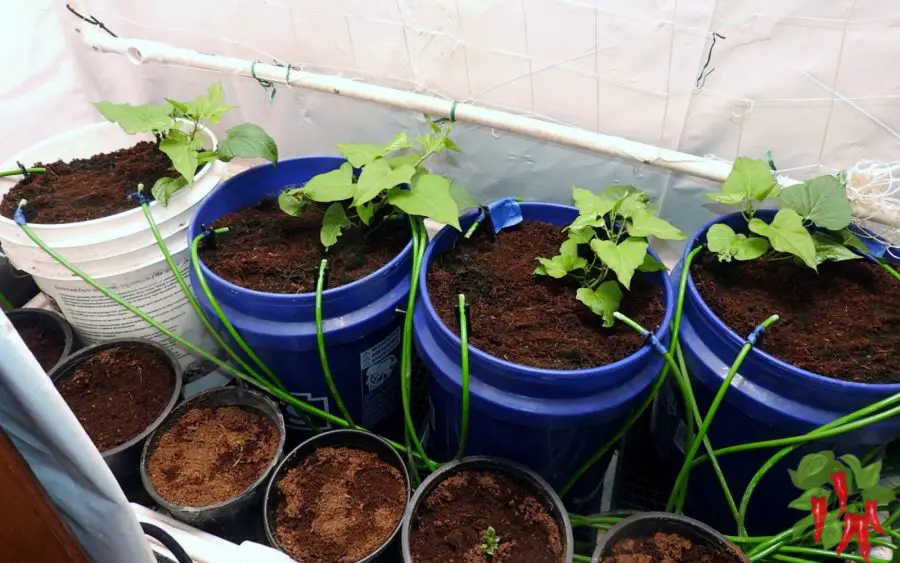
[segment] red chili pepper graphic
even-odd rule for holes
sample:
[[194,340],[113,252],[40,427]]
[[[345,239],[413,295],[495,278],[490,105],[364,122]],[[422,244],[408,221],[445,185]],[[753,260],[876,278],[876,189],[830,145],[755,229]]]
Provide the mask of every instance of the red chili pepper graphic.
[[866,523],[872,527],[872,529],[881,534],[886,535],[887,533],[882,526],[878,517],[878,501],[874,500],[870,500],[865,502]]
[[852,538],[856,533],[858,528],[857,519],[857,514],[848,513],[844,516],[843,525],[843,533],[839,544],[836,549],[836,553],[839,557],[847,548]]
[[834,486],[834,489],[839,501],[840,510],[839,514],[844,514],[846,508],[848,496],[848,488],[846,480],[846,476],[843,471],[840,471],[829,474]]
[[865,562],[869,562],[870,547],[869,540],[868,522],[862,514],[857,514],[855,519],[855,523],[857,530],[857,542],[859,546],[859,551]]
[[820,544],[822,536],[826,517],[828,509],[827,501],[827,497],[810,497],[811,511],[814,519],[815,531],[815,542]]

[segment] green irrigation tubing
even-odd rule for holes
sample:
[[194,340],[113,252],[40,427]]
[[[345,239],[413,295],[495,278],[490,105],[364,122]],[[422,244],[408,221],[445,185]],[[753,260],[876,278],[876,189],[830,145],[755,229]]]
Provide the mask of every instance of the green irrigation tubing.
[[[46,168],[42,167],[33,167],[31,168],[25,168],[24,171],[25,175],[30,174],[41,174],[46,172]],[[0,172],[0,177],[5,177],[19,175],[23,175],[23,169],[17,169],[13,170],[4,171]]]
[[582,555],[578,554],[574,554],[573,557],[573,563],[575,562],[582,563],[591,563],[593,559],[589,556]]
[[349,412],[344,403],[335,383],[329,364],[325,344],[323,325],[323,313],[322,308],[323,294],[328,261],[327,259],[323,259],[320,263],[316,286],[315,301],[315,315],[316,335],[318,351],[321,364],[326,383],[339,411],[343,417],[353,428],[357,428],[352,419]]
[[[612,448],[627,432],[646,410],[653,401],[664,383],[670,370],[670,365],[666,363],[647,398],[629,418],[616,434],[591,455],[585,463],[580,466],[559,491],[560,497],[565,496],[578,480]],[[683,301],[686,278],[683,274],[676,303],[676,311],[672,322],[671,341],[676,343],[680,328],[681,312],[683,308]],[[691,253],[691,258],[700,250],[698,249]]]
[[[673,339],[674,352],[679,364],[675,366],[671,360],[672,350],[666,358],[673,366],[675,378],[685,403],[686,433],[686,448],[690,447],[694,424],[701,424],[701,416],[692,389],[688,371],[686,367],[680,345],[680,325],[683,315],[684,300],[691,265],[695,256],[701,251],[703,247],[697,247],[690,252],[683,262],[679,284],[678,301],[676,305],[676,316],[674,320]],[[713,469],[729,507],[736,510],[735,502],[708,437],[703,437],[703,444],[711,459]],[[685,478],[682,491],[676,503],[677,513],[681,511],[686,498],[689,475]]]
[[799,558],[785,555],[781,555],[775,554],[772,559],[785,563],[818,563],[818,560],[812,560]]
[[[267,384],[271,384],[284,393],[290,393],[281,381],[255,353],[234,327],[222,309],[209,287],[202,270],[199,254],[199,244],[206,236],[227,233],[229,228],[219,228],[206,233],[201,233],[194,237],[191,244],[191,261],[193,265],[196,280],[208,303],[231,338],[246,355],[260,368],[267,378]],[[296,411],[314,434],[318,434],[320,430],[308,413],[302,410]],[[242,366],[246,364],[238,354],[234,356]],[[201,318],[207,318],[203,314]]]
[[202,309],[181,273],[167,247],[149,208],[148,201],[141,199],[141,208],[147,220],[158,246],[164,257],[183,294],[208,333],[219,346],[234,361],[251,376],[261,379],[264,379],[237,354],[225,341],[214,328]]
[[[685,483],[687,475],[691,470],[691,463],[700,448],[702,441],[706,436],[715,415],[730,387],[732,382],[755,343],[757,336],[778,320],[778,315],[772,315],[760,324],[747,339],[727,373],[714,398],[685,457],[682,467],[676,479],[669,501],[670,505]],[[738,521],[739,513],[736,507],[732,504],[731,508],[736,521]]]
[[881,266],[895,278],[900,282],[900,273],[886,261],[883,259],[879,261]]
[[781,556],[782,552],[791,554],[808,555],[813,556],[818,558],[823,557],[829,557],[834,559],[863,562],[866,563],[890,563],[890,561],[881,559],[873,558],[866,560],[859,556],[845,553],[839,556],[836,552],[823,549],[797,546],[784,546],[778,551]]
[[459,324],[461,347],[462,406],[461,419],[461,429],[459,445],[455,459],[461,459],[465,454],[469,432],[469,420],[470,382],[469,362],[468,339],[468,328],[466,310],[466,299],[464,294],[458,294],[459,318]]
[[19,226],[35,244],[60,264],[89,285],[151,326],[165,336],[172,339],[191,352],[217,365],[228,372],[281,399],[290,404],[322,419],[343,427],[349,427],[347,422],[336,416],[300,401],[286,392],[274,387],[269,387],[264,383],[240,371],[226,362],[202,349],[166,328],[144,312],[130,304],[119,296],[95,281],[48,246],[30,228],[26,223]]
[[[191,246],[191,260],[196,278],[201,290],[210,306],[216,314],[228,334],[238,346],[266,375],[277,387],[286,392],[287,390],[283,383],[251,349],[234,327],[222,309],[209,287],[202,269],[199,254],[199,244],[209,234],[201,233],[194,237]],[[212,230],[212,234],[222,234],[228,232],[228,227]]]
[[425,249],[425,243],[422,239],[424,235],[424,226],[420,217],[408,216],[411,230],[413,249],[413,258],[409,292],[403,327],[401,359],[401,393],[404,412],[404,422],[406,435],[412,446],[410,450],[415,450],[425,461],[426,465],[430,471],[434,471],[438,466],[428,458],[417,435],[411,412],[411,401],[410,397],[411,387],[412,322],[420,269]]

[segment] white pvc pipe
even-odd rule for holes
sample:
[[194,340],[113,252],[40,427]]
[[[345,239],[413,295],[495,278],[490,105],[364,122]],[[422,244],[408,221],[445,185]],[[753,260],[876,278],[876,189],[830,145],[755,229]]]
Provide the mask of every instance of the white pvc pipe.
[[[289,74],[285,67],[231,57],[207,54],[154,41],[113,37],[93,26],[78,20],[76,27],[80,30],[84,42],[96,51],[122,54],[135,64],[150,62],[208,70],[259,79],[368,101],[438,117],[450,118],[455,105],[454,117],[458,121],[509,132],[629,161],[635,161],[673,172],[701,178],[715,182],[723,182],[731,169],[733,163],[689,154],[569,126],[473,105],[342,78],[292,69]],[[854,214],[872,221],[900,228],[900,213],[854,208]],[[84,16],[90,14],[86,0],[75,0],[69,3]]]

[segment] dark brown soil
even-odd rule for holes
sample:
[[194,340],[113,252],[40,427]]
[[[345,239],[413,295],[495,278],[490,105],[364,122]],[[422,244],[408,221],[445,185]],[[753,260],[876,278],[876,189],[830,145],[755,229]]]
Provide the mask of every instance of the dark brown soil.
[[320,263],[323,258],[328,258],[328,288],[334,288],[360,279],[376,271],[398,255],[411,238],[406,223],[390,223],[373,230],[364,235],[362,230],[350,229],[345,231],[327,254],[319,239],[323,212],[321,208],[312,208],[299,218],[283,213],[275,200],[266,200],[254,207],[248,207],[223,217],[216,222],[215,227],[229,227],[231,232],[219,236],[215,250],[205,248],[200,251],[204,263],[219,276],[239,286],[263,292],[285,294],[314,292]]
[[50,164],[35,163],[34,166],[44,166],[48,172],[28,176],[18,183],[3,197],[0,210],[3,216],[12,219],[20,201],[24,198],[28,202],[24,209],[27,220],[32,223],[43,224],[56,224],[80,222],[110,216],[136,207],[137,203],[126,198],[136,192],[138,183],[143,183],[145,187],[144,194],[151,199],[150,189],[160,177],[177,177],[168,157],[158,149],[155,142],[145,141],[127,149],[96,155],[88,159],[75,159],[67,163],[60,160]]
[[[439,484],[421,506],[411,529],[410,547],[413,563],[559,563],[564,558],[564,547],[558,526],[539,500],[529,491],[504,474],[482,470],[461,471]],[[488,527],[493,527],[499,542],[498,549],[489,557],[483,550],[484,535]]]
[[[501,231],[494,242],[480,230],[469,240],[460,239],[455,249],[447,252],[431,265],[427,280],[431,301],[446,325],[457,333],[456,307],[459,293],[464,293],[470,306],[470,343],[488,353],[519,364],[546,369],[582,369],[598,367],[620,360],[636,352],[644,343],[640,335],[621,323],[605,329],[601,318],[576,299],[577,283],[533,275],[539,257],[549,258],[558,254],[559,246],[566,238],[560,227],[540,222],[525,221],[518,226]],[[622,302],[620,311],[650,330],[655,330],[663,319],[662,289],[636,276]]]
[[123,345],[107,349],[81,363],[68,375],[54,384],[100,452],[105,452],[123,444],[141,433],[159,417],[171,399],[175,384],[175,377],[172,366],[163,356],[151,349],[135,345]]
[[307,563],[355,563],[378,549],[393,533],[404,514],[408,495],[404,478],[399,470],[380,459],[376,453],[344,447],[322,447],[298,466],[291,468],[277,484],[279,495],[276,510],[274,535],[280,545],[293,559]]
[[900,283],[880,267],[860,260],[826,263],[820,266],[818,273],[789,261],[761,261],[721,263],[711,253],[701,253],[692,266],[692,276],[698,290],[712,310],[732,329],[744,338],[771,314],[779,314],[780,320],[767,330],[759,344],[762,349],[780,359],[801,368],[833,378],[864,383],[900,383],[900,371],[896,370],[900,349]]
[[61,358],[65,348],[65,335],[57,325],[47,322],[34,322],[31,318],[23,317],[13,317],[12,322],[20,336],[46,372],[56,365]]
[[604,556],[599,563],[741,563],[741,559],[732,553],[725,553],[719,548],[706,545],[699,545],[677,534],[656,533],[652,537],[640,539],[622,539],[613,546],[612,555]]
[[249,488],[266,470],[278,454],[279,435],[277,427],[268,419],[257,412],[237,406],[223,406],[208,408],[193,408],[187,411],[159,440],[148,464],[150,480],[157,493],[171,503],[182,506],[203,507],[214,505],[238,496]]

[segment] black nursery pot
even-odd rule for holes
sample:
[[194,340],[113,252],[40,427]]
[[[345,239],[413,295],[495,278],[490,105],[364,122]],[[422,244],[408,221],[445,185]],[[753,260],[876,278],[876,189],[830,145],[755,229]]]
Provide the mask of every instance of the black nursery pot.
[[56,331],[62,338],[64,342],[61,354],[54,365],[47,372],[52,373],[59,368],[63,361],[70,355],[81,347],[80,339],[65,318],[53,311],[34,308],[22,308],[10,311],[6,314],[13,326],[18,330],[28,327],[39,327],[46,328]]
[[572,563],[574,556],[574,545],[573,530],[563,503],[551,486],[541,476],[524,466],[505,459],[487,456],[470,456],[446,464],[426,478],[418,488],[408,507],[402,523],[402,553],[404,563],[413,563],[410,543],[411,527],[426,499],[442,482],[459,472],[471,470],[484,470],[504,474],[531,491],[541,503],[556,523],[560,532],[560,539],[564,544],[564,563]]
[[729,542],[723,535],[703,523],[683,515],[661,512],[648,512],[637,514],[624,519],[611,528],[599,538],[592,559],[592,563],[599,563],[604,556],[611,555],[613,547],[622,539],[640,539],[649,537],[658,532],[680,535],[694,543],[718,548],[724,556],[733,555],[733,563],[749,563],[746,555]]
[[179,362],[169,350],[153,341],[137,338],[120,338],[106,341],[102,343],[84,348],[66,358],[50,372],[49,376],[54,383],[68,376],[81,363],[105,350],[126,344],[139,346],[153,350],[157,354],[164,357],[173,370],[175,382],[171,397],[166,406],[157,418],[144,430],[126,443],[101,453],[104,460],[114,475],[120,486],[130,500],[141,501],[146,497],[141,481],[140,468],[141,452],[146,438],[159,427],[175,406],[179,399],[182,385],[182,372]]
[[[140,477],[146,490],[155,502],[178,520],[237,543],[244,541],[261,541],[263,535],[258,516],[263,499],[266,483],[281,459],[286,436],[284,419],[278,405],[261,393],[234,386],[228,386],[204,391],[183,402],[171,412],[147,440],[140,457]],[[266,469],[249,488],[237,496],[217,504],[204,507],[191,507],[174,504],[161,497],[153,486],[149,474],[149,462],[160,440],[173,425],[192,408],[208,408],[235,405],[259,414],[273,423],[279,434],[277,452]]]
[[[270,546],[283,551],[274,534],[276,519],[276,510],[281,497],[277,484],[289,470],[300,464],[321,447],[347,447],[375,453],[384,462],[398,469],[404,479],[407,492],[407,504],[411,488],[411,481],[407,467],[399,454],[386,440],[375,434],[361,430],[341,429],[322,433],[306,440],[287,455],[270,479],[265,495],[264,512],[265,533]],[[396,563],[399,557],[399,552],[397,539],[404,521],[405,516],[391,534],[374,552],[355,563]]]
[[6,257],[0,256],[0,291],[6,303],[2,306],[16,308],[24,306],[28,301],[38,294],[39,290],[31,276],[14,268]]

